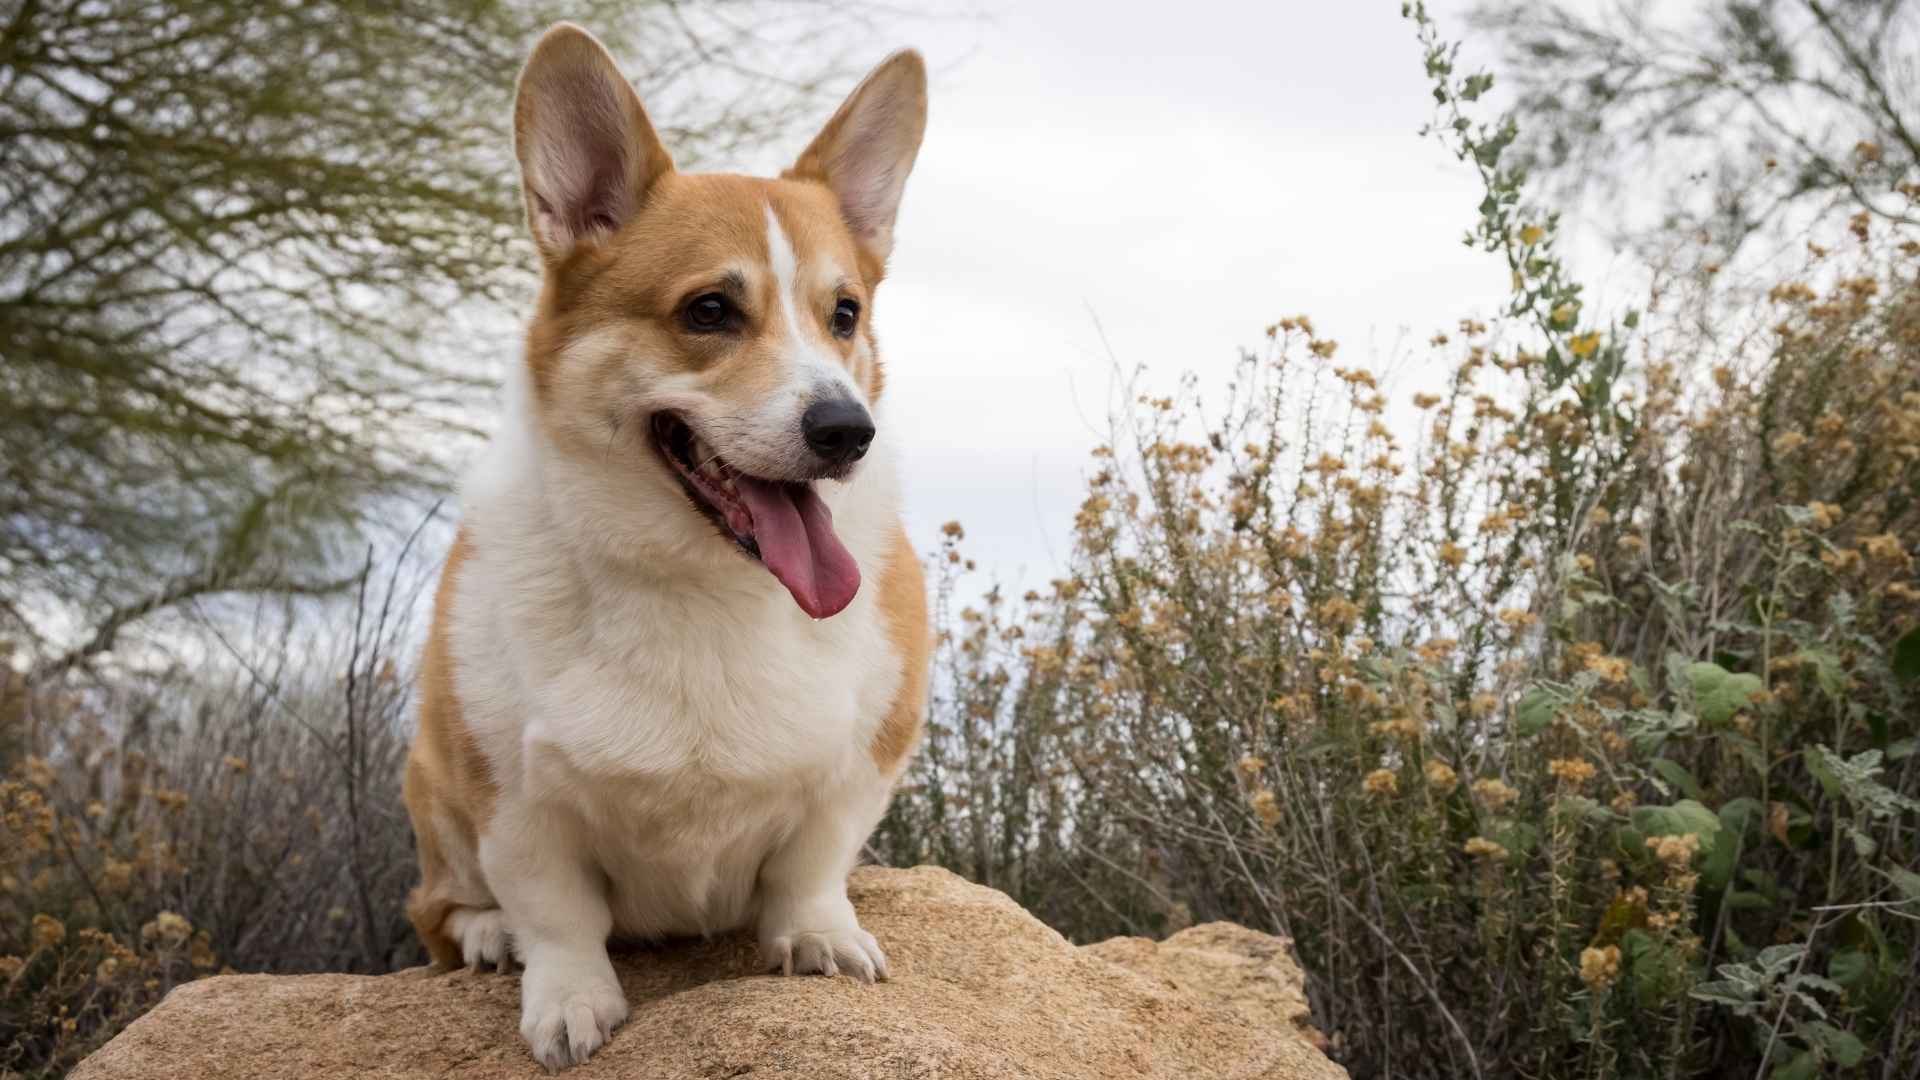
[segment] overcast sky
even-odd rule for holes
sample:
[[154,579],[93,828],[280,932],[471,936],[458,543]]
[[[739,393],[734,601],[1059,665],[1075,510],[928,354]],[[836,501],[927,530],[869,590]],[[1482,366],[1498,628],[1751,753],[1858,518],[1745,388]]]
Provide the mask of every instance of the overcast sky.
[[[947,519],[966,523],[970,553],[1008,585],[1034,584],[1054,575],[1069,552],[1068,527],[1106,413],[1113,365],[1147,364],[1165,388],[1186,368],[1216,382],[1278,317],[1307,312],[1348,363],[1390,360],[1405,334],[1420,341],[1468,314],[1486,314],[1503,299],[1504,268],[1460,244],[1480,197],[1471,177],[1439,144],[1416,136],[1431,107],[1417,43],[1395,0],[1141,3],[1034,0],[1001,6],[982,19],[913,25],[900,33],[926,54],[934,71],[931,125],[904,203],[890,275],[876,303],[877,328],[890,373],[887,421],[901,434],[911,535],[926,551]],[[1458,3],[1428,5],[1459,30]]]

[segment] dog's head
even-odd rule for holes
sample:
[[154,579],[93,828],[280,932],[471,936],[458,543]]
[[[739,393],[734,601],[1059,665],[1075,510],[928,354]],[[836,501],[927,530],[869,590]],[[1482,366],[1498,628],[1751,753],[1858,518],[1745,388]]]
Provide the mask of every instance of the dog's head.
[[633,89],[600,43],[578,27],[561,24],[541,38],[520,77],[515,107],[515,141],[529,221],[543,264],[545,286],[529,337],[530,408],[556,452],[618,484],[631,481],[636,512],[659,512],[641,493],[673,490],[669,508],[708,541],[762,562],[808,614],[821,619],[844,609],[858,590],[859,568],[838,537],[816,484],[852,478],[876,433],[873,409],[884,383],[872,330],[873,299],[889,254],[897,208],[925,128],[926,82],[923,61],[913,52],[896,53],[858,86],[790,169],[778,180],[678,173]]

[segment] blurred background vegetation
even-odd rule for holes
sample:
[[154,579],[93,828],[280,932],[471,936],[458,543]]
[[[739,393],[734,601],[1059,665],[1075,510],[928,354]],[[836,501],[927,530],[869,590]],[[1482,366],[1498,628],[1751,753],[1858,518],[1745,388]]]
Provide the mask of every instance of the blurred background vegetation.
[[[1423,352],[1450,374],[1441,392],[1396,399],[1302,315],[1272,324],[1223,401],[1141,372],[1092,458],[1072,556],[1050,589],[1006,597],[967,556],[960,522],[937,552],[939,672],[927,743],[871,850],[889,863],[938,862],[1002,889],[1077,941],[1227,918],[1294,937],[1326,1048],[1357,1076],[1912,1076],[1920,1064],[1920,294],[1920,6],[1903,0],[1597,6],[1496,0],[1477,11],[1471,33],[1505,58],[1498,76],[1470,69],[1417,4],[1407,10],[1434,88],[1433,138],[1483,181],[1466,240],[1512,271],[1498,315],[1445,328]],[[417,598],[432,582],[432,509],[486,397],[473,342],[511,342],[528,271],[500,122],[523,47],[559,10],[524,3],[244,5],[13,0],[0,6],[0,651],[0,1075],[56,1076],[181,980],[217,971],[388,971],[420,960],[399,909],[414,866],[396,781],[406,739]],[[563,13],[608,29],[686,162],[740,154],[785,129],[848,75],[805,4],[640,2]],[[1560,208],[1611,225],[1651,283],[1635,310],[1597,306],[1569,264]]]

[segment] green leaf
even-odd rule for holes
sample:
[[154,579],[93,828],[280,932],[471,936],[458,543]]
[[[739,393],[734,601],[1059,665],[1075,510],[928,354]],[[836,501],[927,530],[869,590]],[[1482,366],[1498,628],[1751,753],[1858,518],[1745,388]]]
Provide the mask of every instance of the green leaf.
[[1768,910],[1774,907],[1773,901],[1759,893],[1743,890],[1735,890],[1728,894],[1727,903],[1728,908],[1732,910]]
[[1846,988],[1851,989],[1866,981],[1873,974],[1874,962],[1868,954],[1858,949],[1843,949],[1836,952],[1829,963],[1828,975],[1836,983]]
[[1632,815],[1633,826],[1640,832],[1650,837],[1692,834],[1701,836],[1703,851],[1714,841],[1722,827],[1719,818],[1699,802],[1691,799],[1683,799],[1670,806],[1645,806],[1636,808]]
[[1812,1021],[1801,1026],[1800,1033],[1804,1035],[1823,1052],[1826,1058],[1845,1068],[1857,1066],[1865,1057],[1865,1046],[1858,1038],[1849,1032],[1820,1021]]
[[1916,626],[1898,640],[1893,650],[1892,667],[1895,674],[1903,681],[1910,682],[1920,678],[1920,626]]
[[1504,847],[1515,857],[1532,852],[1537,846],[1539,841],[1539,828],[1520,821],[1495,832],[1491,838]]
[[1651,769],[1691,799],[1699,799],[1701,795],[1700,785],[1691,772],[1677,762],[1670,759],[1662,758],[1652,761]]
[[1920,901],[1920,873],[1897,867],[1892,867],[1884,871],[1908,901]]
[[1723,724],[1747,705],[1753,696],[1764,688],[1760,678],[1749,673],[1731,673],[1717,664],[1697,661],[1687,668],[1697,712],[1701,720],[1709,724]]
[[1794,965],[1807,950],[1807,945],[1799,943],[1790,943],[1769,946],[1761,951],[1757,959],[1764,970],[1770,974],[1778,973]]
[[1809,1080],[1819,1074],[1819,1055],[1809,1050],[1800,1052],[1793,1057],[1776,1066],[1771,1075],[1771,1080]]
[[1842,824],[1842,831],[1852,841],[1856,854],[1863,859],[1871,858],[1878,849],[1878,842],[1868,833],[1850,824]]
[[1719,809],[1719,818],[1723,826],[1735,835],[1745,835],[1751,828],[1764,819],[1764,809],[1759,800],[1748,796],[1741,796],[1728,801]]
[[1646,835],[1629,825],[1621,825],[1615,832],[1615,840],[1619,856],[1635,860],[1645,860],[1648,856],[1645,844]]
[[1746,1005],[1753,1000],[1752,990],[1739,983],[1730,981],[1715,981],[1698,984],[1690,991],[1689,996],[1697,1000],[1734,1006]]
[[1517,710],[1515,724],[1515,733],[1524,738],[1537,734],[1551,724],[1555,713],[1555,699],[1549,691],[1537,687],[1527,691],[1522,697]]

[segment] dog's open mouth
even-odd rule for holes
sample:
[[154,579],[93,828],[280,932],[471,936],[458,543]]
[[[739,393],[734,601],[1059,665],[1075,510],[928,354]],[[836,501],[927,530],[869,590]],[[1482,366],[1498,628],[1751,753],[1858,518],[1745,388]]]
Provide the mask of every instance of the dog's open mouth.
[[860,569],[833,529],[831,512],[810,482],[778,481],[750,476],[727,463],[678,415],[664,411],[653,415],[650,426],[656,447],[678,477],[694,503],[747,553],[761,562],[786,587],[800,607],[815,619],[836,615],[852,601],[860,584]]

